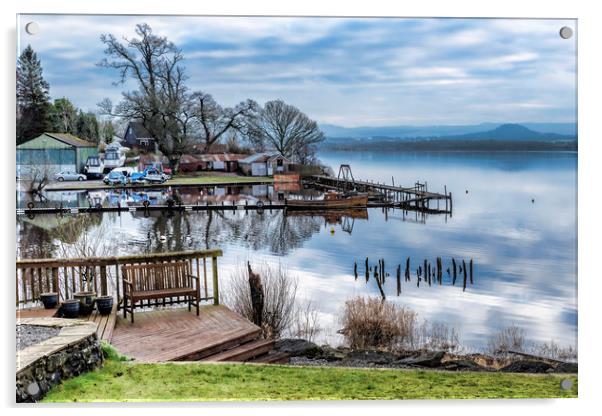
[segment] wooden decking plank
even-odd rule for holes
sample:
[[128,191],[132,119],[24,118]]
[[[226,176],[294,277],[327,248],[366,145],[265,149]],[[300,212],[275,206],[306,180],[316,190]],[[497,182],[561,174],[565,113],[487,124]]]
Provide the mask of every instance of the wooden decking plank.
[[196,316],[194,309],[189,313],[187,308],[179,309],[167,309],[149,312],[136,312],[134,325],[120,316],[115,315],[115,323],[112,335],[112,344],[122,353],[130,356],[140,361],[169,361],[203,354],[219,352],[221,347],[237,345],[238,340],[248,341],[255,338],[259,333],[260,329],[239,315],[222,306],[202,306],[200,316]]

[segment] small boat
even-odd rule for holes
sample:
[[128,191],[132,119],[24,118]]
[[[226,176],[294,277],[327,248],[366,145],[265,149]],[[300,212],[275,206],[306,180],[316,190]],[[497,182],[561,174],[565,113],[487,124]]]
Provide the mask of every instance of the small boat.
[[338,192],[330,191],[325,193],[323,199],[317,200],[287,199],[286,202],[286,207],[289,209],[340,209],[358,207],[366,207],[368,202],[368,194],[345,194]]

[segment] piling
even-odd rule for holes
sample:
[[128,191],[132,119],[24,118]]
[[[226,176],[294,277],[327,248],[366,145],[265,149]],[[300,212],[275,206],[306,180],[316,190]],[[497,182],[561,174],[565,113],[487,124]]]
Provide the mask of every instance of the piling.
[[357,263],[358,262],[354,261],[354,275],[356,282],[358,278]]
[[406,261],[405,277],[406,281],[408,281],[409,282],[411,278],[410,275],[410,258],[408,257]]
[[401,267],[400,263],[397,267],[397,295],[398,297],[401,293]]
[[441,257],[437,257],[436,259],[437,271],[437,279],[440,286],[442,283],[442,262]]
[[469,264],[469,269],[470,283],[472,286],[473,282],[473,260],[471,257]]
[[456,281],[457,275],[457,268],[455,258],[452,258],[452,263],[453,275],[453,279],[452,283],[454,286]]
[[463,291],[465,291],[467,280],[467,276],[466,265],[464,260],[462,260],[463,266],[462,265],[463,273]]

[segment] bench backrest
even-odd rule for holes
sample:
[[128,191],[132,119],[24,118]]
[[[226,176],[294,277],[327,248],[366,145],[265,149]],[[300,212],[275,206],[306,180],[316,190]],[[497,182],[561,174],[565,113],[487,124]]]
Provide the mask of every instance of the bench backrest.
[[185,261],[177,261],[177,262],[131,265],[123,266],[122,271],[124,279],[132,282],[132,288],[134,292],[154,290],[163,290],[185,288],[193,288],[190,264]]

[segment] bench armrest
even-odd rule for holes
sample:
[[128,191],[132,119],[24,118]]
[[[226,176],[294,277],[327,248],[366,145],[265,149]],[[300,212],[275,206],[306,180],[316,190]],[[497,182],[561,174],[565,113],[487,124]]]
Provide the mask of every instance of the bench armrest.
[[201,279],[197,276],[193,275],[189,275],[187,276],[197,281],[198,281]]

